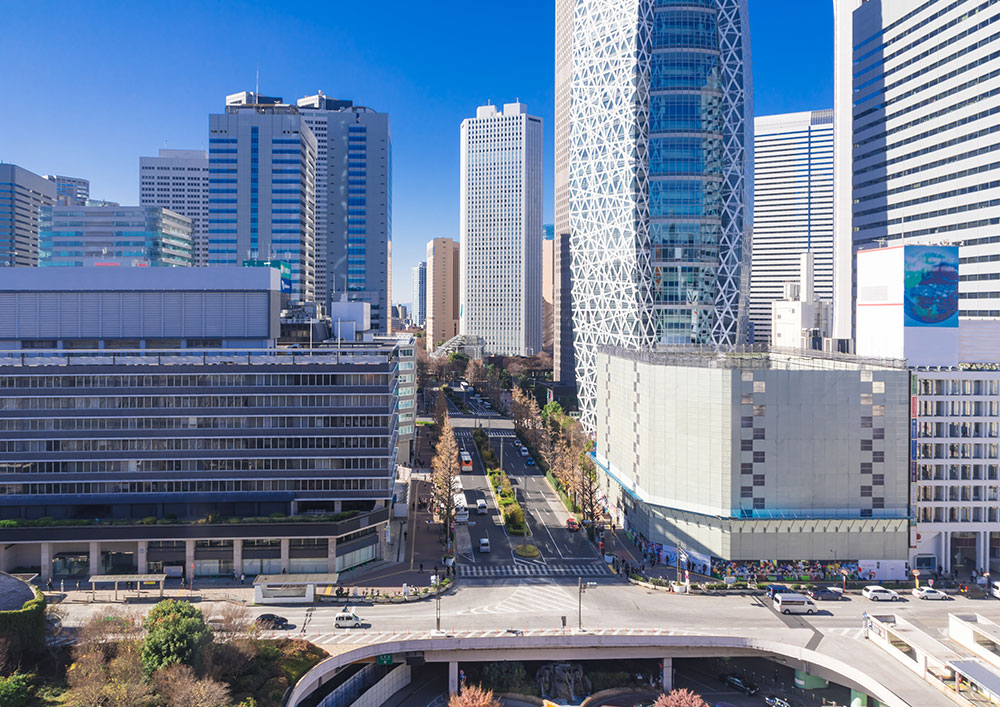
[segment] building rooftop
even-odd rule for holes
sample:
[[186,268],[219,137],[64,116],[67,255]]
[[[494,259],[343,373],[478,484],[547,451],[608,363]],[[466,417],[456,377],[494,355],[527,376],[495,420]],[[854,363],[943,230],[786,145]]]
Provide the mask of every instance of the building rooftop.
[[718,351],[710,347],[696,346],[668,346],[662,345],[650,350],[633,350],[609,346],[598,347],[598,352],[631,360],[658,365],[690,366],[705,368],[774,370],[818,370],[907,369],[905,360],[886,358],[865,358],[853,355],[806,350],[772,348],[765,345],[739,347],[730,351]]
[[200,268],[7,268],[0,280],[0,292],[78,291],[83,292],[155,291],[172,290],[191,291],[280,290],[279,270],[268,268],[248,268],[233,266],[213,266]]

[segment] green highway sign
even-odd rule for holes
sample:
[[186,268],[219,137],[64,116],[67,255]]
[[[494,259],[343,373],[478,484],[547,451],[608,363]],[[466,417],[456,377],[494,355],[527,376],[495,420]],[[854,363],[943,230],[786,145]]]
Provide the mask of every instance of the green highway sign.
[[393,654],[381,654],[377,656],[377,665],[393,665]]

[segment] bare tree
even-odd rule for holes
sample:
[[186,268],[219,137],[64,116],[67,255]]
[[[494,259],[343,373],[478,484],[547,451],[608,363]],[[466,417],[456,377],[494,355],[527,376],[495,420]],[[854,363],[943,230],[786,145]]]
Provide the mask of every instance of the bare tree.
[[177,664],[156,672],[153,679],[158,694],[166,699],[168,707],[228,707],[230,702],[229,688],[224,684],[208,678],[200,679],[188,665]]
[[447,545],[451,546],[451,528],[455,513],[455,502],[454,497],[461,469],[458,457],[458,445],[449,419],[445,418],[444,424],[436,446],[436,453],[432,463],[432,479],[433,497],[444,528]]
[[495,698],[493,692],[482,688],[476,685],[471,685],[463,688],[459,694],[452,695],[449,700],[448,707],[501,707],[501,703]]
[[445,420],[448,416],[448,407],[446,398],[446,394],[442,388],[437,388],[434,412],[435,423],[437,433],[440,435],[443,429]]
[[658,699],[654,702],[653,707],[709,707],[709,705],[703,700],[701,696],[686,689],[676,689],[667,694],[661,694]]
[[216,640],[227,641],[242,638],[256,637],[260,632],[248,607],[236,604],[224,603],[218,613],[208,618],[207,623],[214,632]]

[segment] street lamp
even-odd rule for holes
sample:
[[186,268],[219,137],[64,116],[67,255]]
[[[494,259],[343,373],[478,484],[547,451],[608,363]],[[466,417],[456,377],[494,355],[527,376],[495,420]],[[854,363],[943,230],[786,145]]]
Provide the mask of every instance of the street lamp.
[[680,578],[680,574],[681,562],[682,560],[687,564],[689,558],[688,554],[684,551],[678,546],[677,550],[676,573],[676,580],[679,585],[681,583]]
[[439,592],[435,597],[436,613],[436,630],[441,632],[441,609],[440,607],[441,597]]
[[578,628],[582,631],[582,597],[584,592],[588,589],[592,589],[597,587],[597,582],[583,582],[582,577],[578,577]]

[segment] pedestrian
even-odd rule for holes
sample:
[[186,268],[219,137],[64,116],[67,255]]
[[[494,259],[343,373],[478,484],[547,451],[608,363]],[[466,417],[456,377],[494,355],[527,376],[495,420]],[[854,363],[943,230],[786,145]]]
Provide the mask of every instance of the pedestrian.
[[434,566],[434,574],[438,574],[438,566],[436,563]]
[[47,587],[48,591],[52,591],[52,580],[50,577],[47,581]]
[[405,529],[404,528],[403,534],[404,542],[406,541],[408,534],[407,530]]
[[421,573],[422,574],[424,569],[423,564],[424,563],[420,563],[419,568],[419,573]]
[[240,581],[241,585],[245,584],[245,575],[246,574],[242,573],[240,575]]
[[79,589],[80,587],[80,579],[76,580],[76,588]]

